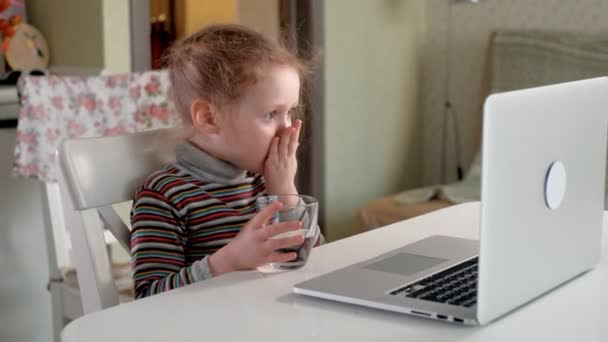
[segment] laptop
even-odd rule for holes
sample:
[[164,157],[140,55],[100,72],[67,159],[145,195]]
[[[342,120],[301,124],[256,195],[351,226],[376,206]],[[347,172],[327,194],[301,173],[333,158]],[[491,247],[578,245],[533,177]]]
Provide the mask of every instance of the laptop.
[[608,110],[608,77],[598,78],[490,95],[484,105],[480,241],[444,236],[432,236],[369,260],[340,269],[294,285],[294,293],[461,324],[478,325],[489,323],[588,270],[599,262],[603,219]]

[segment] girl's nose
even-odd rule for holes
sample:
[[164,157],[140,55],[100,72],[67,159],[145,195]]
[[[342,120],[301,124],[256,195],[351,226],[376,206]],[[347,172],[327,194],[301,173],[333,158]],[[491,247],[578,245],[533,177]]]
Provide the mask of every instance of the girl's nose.
[[285,116],[283,120],[281,121],[280,125],[280,129],[284,129],[292,126],[291,118],[289,116]]

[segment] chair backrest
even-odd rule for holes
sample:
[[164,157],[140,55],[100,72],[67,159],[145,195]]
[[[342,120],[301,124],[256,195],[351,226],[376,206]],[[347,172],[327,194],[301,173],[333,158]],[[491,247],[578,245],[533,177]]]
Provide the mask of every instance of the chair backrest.
[[179,141],[180,128],[173,128],[136,133],[118,136],[64,140],[58,151],[58,158],[60,174],[60,183],[66,188],[75,212],[79,214],[79,222],[68,224],[83,305],[85,314],[118,304],[118,295],[111,274],[111,267],[103,235],[104,223],[128,252],[130,231],[110,205],[132,199],[137,189],[151,173],[159,169],[164,165],[175,161],[175,143]]
[[467,154],[465,158],[465,165],[469,166],[477,178],[481,177],[481,147],[483,112],[486,97],[493,93],[502,92],[603,76],[608,73],[608,42],[603,34],[597,34],[555,31],[540,31],[539,30],[500,30],[490,33],[482,73],[480,100],[476,114],[472,119],[471,133],[473,137],[474,147]]

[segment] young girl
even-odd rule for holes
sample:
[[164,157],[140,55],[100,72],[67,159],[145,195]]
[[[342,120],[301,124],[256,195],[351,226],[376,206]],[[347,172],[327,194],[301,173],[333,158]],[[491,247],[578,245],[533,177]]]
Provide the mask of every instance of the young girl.
[[296,221],[269,225],[264,224],[281,208],[280,202],[269,206],[256,215],[256,198],[268,194],[298,194],[294,182],[297,167],[296,154],[302,121],[293,119],[299,104],[300,85],[308,70],[305,64],[286,49],[253,31],[239,25],[218,25],[205,28],[173,46],[167,58],[175,104],[191,131],[186,141],[177,147],[175,164],[169,165],[151,175],[136,194],[131,215],[132,225],[131,246],[136,298],[141,298],[233,271],[252,269],[271,262],[285,262],[296,258],[296,253],[278,253],[277,249],[303,244],[303,237],[299,235],[274,239],[270,237],[300,228],[301,223]]

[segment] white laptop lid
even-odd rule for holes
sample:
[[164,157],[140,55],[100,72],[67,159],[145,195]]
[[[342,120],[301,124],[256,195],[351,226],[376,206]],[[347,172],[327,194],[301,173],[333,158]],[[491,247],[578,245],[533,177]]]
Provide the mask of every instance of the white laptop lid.
[[[608,79],[606,77],[491,95],[487,100],[484,109],[484,138],[483,143],[481,239],[477,319],[484,324],[518,307],[593,266],[600,258],[604,195],[608,106]],[[549,167],[556,161],[561,161],[563,169],[558,162],[551,175],[553,185],[549,187],[550,199],[546,198],[545,185]]]

